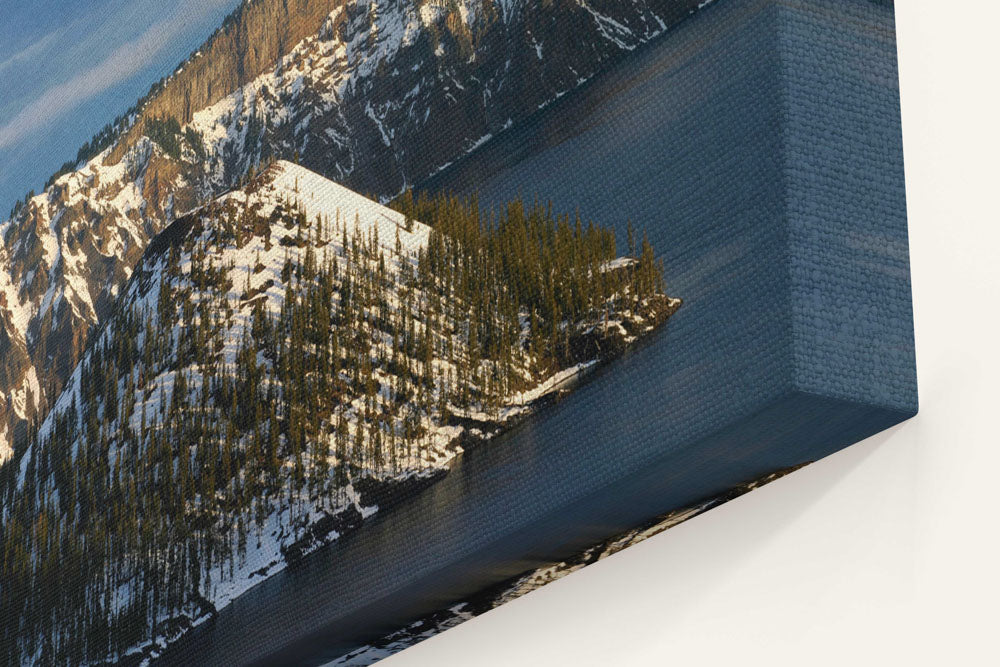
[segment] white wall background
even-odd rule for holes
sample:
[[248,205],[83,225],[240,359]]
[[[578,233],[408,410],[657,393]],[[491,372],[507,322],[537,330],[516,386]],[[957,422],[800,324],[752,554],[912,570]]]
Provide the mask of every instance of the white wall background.
[[599,666],[722,665],[961,665],[1000,664],[1000,503],[995,490],[1000,474],[1000,141],[1000,4],[992,0],[902,0],[896,3],[921,414],[908,422],[408,650],[382,663],[387,667],[548,665]]

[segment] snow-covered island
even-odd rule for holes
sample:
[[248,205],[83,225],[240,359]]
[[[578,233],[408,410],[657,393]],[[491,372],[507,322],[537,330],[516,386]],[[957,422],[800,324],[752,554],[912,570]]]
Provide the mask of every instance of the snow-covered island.
[[[487,441],[568,388],[584,372],[615,357],[668,319],[682,304],[664,293],[662,274],[649,243],[630,240],[629,257],[618,257],[612,231],[518,201],[488,218],[473,199],[401,197],[390,209],[296,165],[278,161],[235,189],[174,222],[150,243],[103,328],[92,336],[86,352],[17,466],[5,468],[2,523],[5,558],[3,614],[13,620],[0,633],[5,658],[14,663],[143,662],[255,584],[363,523],[364,519],[446,474],[452,460],[471,444]],[[43,583],[53,595],[32,596]]]

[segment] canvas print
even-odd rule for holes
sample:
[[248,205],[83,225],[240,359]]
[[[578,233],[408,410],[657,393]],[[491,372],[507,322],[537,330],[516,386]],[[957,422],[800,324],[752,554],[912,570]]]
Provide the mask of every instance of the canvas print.
[[69,17],[49,7],[14,9],[0,52],[0,191],[11,207],[0,236],[0,652],[9,665],[368,665],[914,415],[916,400],[892,3],[869,0],[554,0],[234,0],[170,5],[87,0]]

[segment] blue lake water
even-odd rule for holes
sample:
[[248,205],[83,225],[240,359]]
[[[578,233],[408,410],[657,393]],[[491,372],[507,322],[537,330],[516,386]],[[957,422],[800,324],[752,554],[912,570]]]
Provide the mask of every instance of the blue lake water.
[[[759,475],[827,453],[775,442],[765,427],[755,439],[736,433],[709,449],[689,447],[783,394],[793,374],[787,230],[789,172],[784,152],[788,108],[785,58],[791,50],[806,60],[836,57],[847,63],[843,75],[861,104],[891,115],[896,98],[891,5],[860,0],[807,1],[720,0],[658,41],[494,140],[425,185],[428,190],[478,191],[484,204],[501,202],[519,193],[552,201],[557,210],[579,210],[585,218],[619,227],[623,244],[626,219],[645,231],[665,262],[668,292],[686,303],[668,324],[550,408],[500,438],[460,458],[448,476],[407,503],[375,517],[359,530],[251,590],[172,649],[166,662],[214,664],[277,660],[316,664],[504,578],[567,555],[656,514],[692,502]],[[883,206],[890,216],[904,211],[900,157],[890,126],[888,145],[837,135],[837,150],[862,156],[865,170],[899,176]],[[905,224],[888,226],[899,242],[878,280],[907,294]],[[912,361],[912,338],[878,321],[852,335],[886,340],[886,355],[898,354],[901,363]],[[837,38],[811,53],[812,30],[835,21]],[[860,200],[841,208],[847,217],[871,216]],[[815,160],[838,158],[817,144]],[[872,76],[872,62],[885,71]]]

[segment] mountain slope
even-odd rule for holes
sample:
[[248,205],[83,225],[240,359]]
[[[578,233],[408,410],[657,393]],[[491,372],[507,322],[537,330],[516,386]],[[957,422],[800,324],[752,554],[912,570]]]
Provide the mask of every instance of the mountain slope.
[[155,86],[133,111],[106,129],[42,193],[17,204],[10,219],[0,224],[0,462],[10,456],[13,443],[27,432],[28,422],[41,419],[78,360],[91,329],[105,321],[111,304],[151,236],[194,206],[237,184],[249,168],[274,156],[293,159],[352,188],[386,197],[420,181],[594,74],[609,60],[653,38],[698,6],[696,0],[559,0],[540,4],[523,0],[377,0],[256,0],[246,3],[175,73]]
[[12,621],[0,629],[0,652],[7,661],[79,664],[147,655],[263,578],[358,525],[371,514],[440,476],[465,445],[488,440],[598,361],[610,359],[667,319],[681,304],[663,294],[662,276],[646,243],[637,257],[617,258],[612,232],[515,201],[488,221],[474,200],[404,198],[392,211],[297,165],[278,161],[246,184],[179,219],[153,239],[17,466],[4,467],[0,615]]

